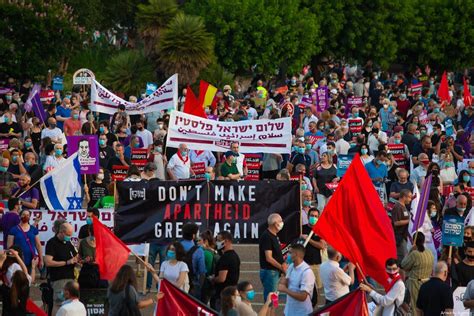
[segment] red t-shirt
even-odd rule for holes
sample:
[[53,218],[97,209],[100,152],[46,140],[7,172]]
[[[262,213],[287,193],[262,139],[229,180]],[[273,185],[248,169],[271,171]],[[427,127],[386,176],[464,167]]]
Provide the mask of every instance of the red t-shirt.
[[70,118],[65,121],[64,122],[64,132],[66,135],[67,136],[73,136],[78,134],[81,130],[82,125],[80,120],[74,120]]

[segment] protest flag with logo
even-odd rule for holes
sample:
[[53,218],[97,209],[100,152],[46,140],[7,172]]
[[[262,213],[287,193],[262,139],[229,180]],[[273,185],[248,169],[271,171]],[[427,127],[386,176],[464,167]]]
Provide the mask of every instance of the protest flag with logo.
[[199,99],[199,105],[204,108],[207,107],[211,106],[212,103],[217,92],[217,88],[205,81],[201,80],[200,82]]
[[368,275],[385,287],[388,283],[385,270],[385,261],[390,258],[396,258],[396,250],[394,234],[391,222],[368,174],[362,163],[359,155],[357,153],[345,174],[317,223],[313,228],[313,232],[325,240],[353,263],[358,264],[364,274]]
[[190,296],[190,295],[179,289],[174,285],[165,279],[160,282],[159,291],[164,294],[163,298],[158,301],[154,315],[158,316],[165,315],[187,316],[188,315],[199,315],[216,316],[219,314],[201,302]]
[[202,105],[199,102],[190,86],[187,86],[187,92],[185,101],[183,109],[183,112],[189,114],[204,118],[207,118],[207,116]]
[[131,250],[126,245],[95,217],[93,217],[93,229],[96,242],[96,262],[99,267],[99,271],[101,279],[110,280],[114,279],[119,270],[127,261]]
[[441,82],[438,91],[438,96],[442,104],[450,103],[451,102],[451,98],[449,94],[449,89],[446,71],[445,71],[442,76]]
[[369,316],[365,292],[361,291],[363,290],[357,289],[343,296],[331,303],[315,311],[310,315],[315,316],[326,316],[335,315],[358,316]]
[[467,83],[466,78],[463,78],[463,86],[464,84],[463,93],[463,99],[465,107],[468,107],[472,105],[472,99],[473,99],[470,91],[469,86]]

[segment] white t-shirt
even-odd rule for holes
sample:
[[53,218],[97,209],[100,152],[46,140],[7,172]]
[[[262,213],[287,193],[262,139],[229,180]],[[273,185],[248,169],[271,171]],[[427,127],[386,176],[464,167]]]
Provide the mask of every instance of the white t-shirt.
[[64,135],[60,128],[55,127],[57,128],[52,129],[46,128],[42,130],[41,135],[41,139],[48,137],[52,140],[56,142],[60,142],[59,141],[63,144],[64,144],[63,139],[64,139]]
[[174,154],[169,161],[167,167],[170,171],[172,171],[176,178],[179,179],[189,179],[190,177],[190,167],[191,163],[189,157],[186,161],[187,162],[182,161],[178,155],[179,154]]
[[62,304],[60,308],[56,314],[56,316],[87,316],[87,312],[83,303],[81,303],[77,298],[72,300],[67,300]]
[[[176,265],[172,265],[169,260],[167,260],[163,262],[163,263],[160,267],[160,277],[162,274],[162,277],[175,285],[176,285],[177,282],[179,278],[181,272],[190,272],[186,263],[182,261],[177,261]],[[184,285],[181,289],[188,293],[189,289],[189,279],[187,275],[186,278]]]
[[288,268],[286,275],[288,282],[288,289],[292,291],[299,292],[305,292],[309,294],[304,301],[299,301],[293,298],[289,295],[287,295],[287,300],[284,313],[285,313],[285,316],[298,315],[306,315],[310,314],[313,310],[311,300],[315,283],[315,278],[314,274],[311,269],[307,263],[303,261],[296,268],[292,263]]
[[148,148],[149,146],[153,144],[153,136],[151,132],[149,130],[145,129],[143,131],[137,130],[136,135],[140,137],[142,139],[144,148]]
[[[11,287],[12,283],[12,278],[15,272],[18,271],[22,271],[22,270],[21,266],[17,263],[13,263],[7,270],[6,275],[5,285],[9,287]],[[30,285],[31,285],[31,276],[27,274],[28,275],[26,275]]]
[[66,161],[66,159],[62,156],[59,157],[59,158],[53,155],[49,155],[51,156],[47,156],[45,163],[43,167],[43,170],[47,170],[51,168],[53,168],[53,169],[59,166],[62,162]]

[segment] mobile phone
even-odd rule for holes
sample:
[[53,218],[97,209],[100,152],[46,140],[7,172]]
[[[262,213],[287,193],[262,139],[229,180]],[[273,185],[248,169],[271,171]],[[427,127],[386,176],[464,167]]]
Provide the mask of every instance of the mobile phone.
[[278,292],[276,292],[271,295],[272,304],[274,308],[278,308]]

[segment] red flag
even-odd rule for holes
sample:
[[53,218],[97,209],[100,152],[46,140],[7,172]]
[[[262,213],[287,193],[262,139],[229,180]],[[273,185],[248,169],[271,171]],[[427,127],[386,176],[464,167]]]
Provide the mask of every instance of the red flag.
[[465,107],[468,107],[472,105],[472,96],[470,91],[469,86],[467,83],[466,78],[463,78],[464,89],[463,90],[463,95],[464,103]]
[[155,313],[156,316],[167,315],[179,316],[198,315],[209,316],[218,315],[218,312],[211,309],[202,303],[181,290],[165,279],[163,279],[160,283],[159,291],[163,293],[164,297],[158,301],[157,307]]
[[26,303],[26,310],[31,313],[32,313],[37,316],[47,316],[47,314],[44,310],[39,307],[30,299],[28,299]]
[[96,262],[98,265],[101,279],[109,280],[113,280],[119,270],[127,261],[130,253],[130,249],[126,245],[95,217],[93,217],[93,228],[96,245]]
[[314,316],[320,315],[323,316],[335,315],[354,316],[369,316],[365,293],[362,290],[358,289],[341,297],[335,301],[319,309],[311,314]]
[[205,107],[210,107],[212,103],[217,92],[217,88],[205,81],[201,80],[200,82],[199,101],[199,105],[204,108]]
[[449,89],[446,71],[445,71],[442,76],[441,82],[438,91],[438,96],[442,103],[448,103],[448,105],[451,101],[451,98],[449,94]]
[[333,195],[326,206],[313,230],[318,235],[325,240],[353,263],[358,264],[364,273],[370,276],[383,286],[388,285],[387,276],[385,270],[385,261],[389,258],[396,258],[396,248],[393,228],[391,222],[369,177],[358,155],[356,155]]
[[190,86],[187,86],[187,92],[185,101],[183,109],[183,112],[189,114],[201,117],[207,119],[207,116],[201,104],[199,104],[198,100]]

